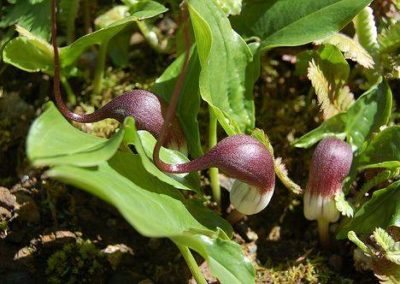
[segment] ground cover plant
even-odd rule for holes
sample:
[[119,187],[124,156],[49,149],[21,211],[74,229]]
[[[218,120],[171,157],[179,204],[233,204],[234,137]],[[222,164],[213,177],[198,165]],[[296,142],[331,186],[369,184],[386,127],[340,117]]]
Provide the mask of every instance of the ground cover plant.
[[0,8],[0,134],[1,155],[0,186],[0,282],[103,283],[329,283],[343,282],[366,283],[400,283],[400,129],[398,125],[397,97],[399,73],[400,25],[400,2],[385,0],[291,0],[262,1],[254,0],[188,0],[180,1],[124,0],[119,1],[55,0],[1,1]]

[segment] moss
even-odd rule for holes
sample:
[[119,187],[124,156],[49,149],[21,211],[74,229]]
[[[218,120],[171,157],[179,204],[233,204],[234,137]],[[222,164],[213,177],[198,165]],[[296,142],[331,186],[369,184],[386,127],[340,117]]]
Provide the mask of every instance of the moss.
[[64,245],[63,249],[56,252],[48,258],[47,263],[46,275],[47,275],[49,283],[92,283],[100,275],[104,274],[109,268],[105,256],[90,240],[85,240],[79,239],[74,243]]
[[348,279],[340,277],[336,273],[329,269],[325,258],[317,255],[318,256],[309,257],[301,261],[297,260],[284,262],[271,266],[267,264],[266,267],[257,266],[257,278],[256,283],[352,283],[352,281]]
[[1,232],[4,232],[8,230],[8,222],[5,220],[0,220],[0,235],[1,237]]

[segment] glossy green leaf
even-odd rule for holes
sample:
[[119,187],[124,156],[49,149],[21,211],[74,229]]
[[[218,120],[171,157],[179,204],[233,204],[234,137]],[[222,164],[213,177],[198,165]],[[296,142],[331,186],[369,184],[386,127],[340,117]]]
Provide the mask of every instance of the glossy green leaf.
[[[128,65],[129,57],[128,53],[129,51],[129,44],[132,33],[131,29],[125,27],[124,31],[123,31],[114,36],[112,40],[112,44],[108,45],[107,51],[112,60],[114,64],[120,67],[124,67]],[[122,5],[117,5],[103,14],[97,17],[95,21],[96,28],[105,28],[109,26],[117,21],[129,16],[129,7]]]
[[[139,174],[149,179],[153,179],[151,183],[144,183],[140,181],[141,188],[131,180],[119,174],[119,167],[126,167],[126,162],[124,159],[116,161],[104,162],[93,168],[81,168],[70,166],[57,166],[48,171],[48,176],[59,180],[83,189],[115,206],[129,223],[137,229],[141,234],[151,237],[168,237],[181,234],[189,229],[193,229],[206,230],[189,212],[180,199],[165,193],[163,189],[164,185],[148,174],[143,169],[139,169],[135,165],[142,165],[139,163],[129,165],[132,172],[138,171]],[[152,186],[156,181],[158,183],[156,187]],[[135,177],[131,176],[132,179],[140,176],[135,174]]]
[[229,21],[220,7],[216,5],[213,1],[193,0],[188,0],[190,15],[194,31],[201,66],[200,79],[200,93],[203,99],[208,103],[226,132],[230,135],[254,128],[254,104],[252,95],[254,80],[254,68],[252,64],[253,56],[251,50],[244,41],[232,28]]
[[24,37],[18,37],[8,42],[3,51],[3,58],[4,62],[13,65],[18,68],[25,71],[30,72],[37,72],[42,71],[48,73],[52,73],[53,68],[52,63],[53,65],[52,58],[53,54],[50,50],[46,51],[38,47],[38,42],[33,39],[31,39]]
[[[148,174],[142,165],[138,156],[119,152],[108,162],[103,162],[96,167],[90,168],[79,168],[71,166],[57,166],[47,172],[48,176],[81,188],[115,206],[129,223],[142,234],[149,237],[169,237],[178,244],[188,246],[201,254],[211,267],[212,273],[220,279],[222,283],[254,283],[254,269],[251,264],[244,256],[239,245],[226,238],[226,234],[222,232],[217,234],[205,225],[196,220],[186,206],[181,194],[176,190]],[[206,216],[212,219],[216,228],[228,228],[232,232],[230,225],[224,220],[208,209],[204,208],[202,213],[206,212]]]
[[208,228],[214,231],[221,229],[226,234],[227,238],[232,238],[233,234],[233,229],[231,225],[224,219],[219,215],[215,214],[215,212],[207,208],[203,204],[200,200],[191,199],[186,201],[186,206],[192,215],[202,224]]
[[338,48],[334,46],[329,44],[325,44],[318,49],[318,54],[317,63],[330,83],[333,84],[332,88],[342,87],[347,81],[350,73],[350,68],[342,53]]
[[[152,161],[153,155],[153,150],[156,144],[156,140],[149,132],[145,131],[137,131],[137,133],[139,140],[136,139],[134,144],[138,152],[142,158],[143,163],[150,173],[167,183],[179,188],[189,190],[193,189],[198,191],[200,184],[200,179],[197,173],[193,172],[192,173],[176,174],[169,174],[162,172],[154,165]],[[163,161],[170,164],[180,164],[188,162],[189,160],[186,156],[181,153],[177,151],[164,148],[162,148],[160,152],[160,156]],[[134,123],[127,123],[126,125],[132,126]],[[128,128],[131,130],[131,127]],[[140,144],[137,142],[140,141]]]
[[157,15],[166,12],[168,9],[161,4],[156,1],[147,0],[144,0],[140,1],[125,1],[127,6],[129,7],[130,14],[142,20],[146,18],[149,18],[149,15]]
[[325,121],[317,128],[306,134],[294,142],[294,147],[308,148],[322,139],[329,136],[335,136],[341,138],[347,137],[347,141],[352,144],[354,148],[358,148],[363,144],[365,140],[369,139],[374,132],[378,132],[380,127],[387,124],[391,113],[392,103],[392,94],[390,89],[386,82],[382,82],[374,86],[360,97],[357,100],[348,110],[346,113],[341,113]]
[[[195,157],[201,156],[202,152],[200,138],[199,127],[197,117],[200,107],[199,84],[200,65],[196,48],[191,49],[189,65],[187,71],[186,78],[183,85],[176,112],[184,132],[188,144],[189,152]],[[152,91],[167,101],[169,101],[176,83],[177,78],[181,71],[184,58],[183,54],[172,63],[156,81],[154,86],[152,87]]]
[[373,168],[396,168],[400,167],[400,126],[394,126],[385,129],[374,137],[364,150],[358,155],[354,162],[358,169]]
[[24,1],[18,0],[7,15],[2,15],[0,23],[0,28],[4,28],[12,25],[17,24],[32,32],[35,35],[46,40],[49,39],[50,33],[50,5],[51,1]]
[[241,11],[242,5],[242,0],[216,0],[216,2],[221,8],[225,13],[227,16],[232,15],[239,15]]
[[[174,198],[183,199],[182,195],[173,186],[173,181],[163,182],[163,175],[172,180],[174,180],[160,171],[158,176],[148,171],[144,165],[143,161],[149,161],[142,158],[147,158],[145,151],[142,145],[143,144],[148,152],[150,147],[154,146],[155,140],[149,133],[142,131],[138,134],[135,128],[133,118],[128,118],[118,133],[108,140],[100,138],[81,132],[66,121],[51,102],[46,110],[32,125],[28,136],[27,145],[28,156],[36,166],[55,166],[52,170],[61,169],[71,169],[71,172],[81,170],[93,173],[104,168],[111,168],[128,180],[134,180],[135,184],[147,188],[152,191],[157,192],[161,189],[168,189],[169,195],[173,195]],[[161,157],[167,161],[183,162],[188,160],[183,156],[178,156],[174,151],[162,149],[161,153]],[[122,141],[129,144],[134,144],[139,155],[133,155],[127,148],[119,147]],[[190,202],[190,211],[197,212],[202,212],[206,217],[207,213],[211,219],[210,212],[196,210],[195,205]],[[232,229],[224,223],[218,227],[227,229],[228,234],[232,234]],[[215,228],[218,226],[215,223],[209,227]],[[85,169],[75,169],[78,167],[85,167]],[[217,220],[221,219],[214,216],[211,217]],[[178,187],[183,185],[177,182]],[[175,195],[177,191],[180,195]],[[212,224],[209,220],[207,224]],[[144,137],[142,142],[141,137]]]
[[162,13],[166,11],[166,8],[161,5],[162,8],[157,10],[143,11],[140,14],[140,16],[136,15],[132,15],[124,18],[115,22],[104,28],[98,30],[92,33],[86,35],[80,38],[70,45],[60,49],[61,63],[63,67],[67,66],[73,63],[81,54],[84,51],[89,47],[96,44],[103,44],[101,43],[109,40],[122,30],[128,26],[136,21],[145,19],[153,17]]
[[342,140],[345,136],[345,127],[347,120],[347,113],[340,113],[325,121],[317,128],[309,132],[298,139],[294,142],[294,146],[300,148],[308,148],[324,138],[332,136],[335,136]]
[[105,28],[115,23],[116,22],[121,20],[128,16],[129,16],[128,7],[123,5],[117,5],[112,8],[99,16],[95,19],[95,24],[97,29],[100,29]]
[[[199,180],[196,173],[174,175],[172,174],[167,174],[159,170],[152,161],[152,153],[156,141],[148,132],[140,132],[141,134],[137,131],[132,117],[125,120],[124,127],[125,132],[124,142],[128,145],[134,145],[142,160],[144,168],[152,175],[164,182],[177,188],[188,190],[194,190],[198,191],[199,184]],[[181,163],[189,161],[185,156],[175,151],[163,148],[161,148],[160,155],[161,159],[167,162],[174,162]]]
[[3,33],[1,38],[0,39],[0,60],[3,60],[3,52],[4,48],[9,41],[14,37],[14,32],[12,30],[8,30]]
[[129,151],[124,152],[119,150],[112,158],[107,161],[108,165],[116,171],[120,175],[128,179],[138,186],[149,191],[161,194],[165,194],[174,198],[178,200],[184,201],[184,198],[181,192],[175,188],[161,181],[157,178],[153,176],[145,169],[143,165],[142,160],[138,154],[133,154]]
[[[35,72],[42,71],[51,74],[53,73],[53,54],[51,45],[28,31],[19,28],[21,35],[7,44],[3,51],[4,61],[28,72]],[[101,44],[108,41],[121,31],[133,23],[140,20],[156,16],[166,11],[166,7],[157,10],[141,11],[140,16],[134,15],[126,17],[115,22],[106,27],[84,36],[80,38],[71,44],[60,49],[60,54],[61,64],[63,68],[67,67],[74,63],[85,50],[89,47],[96,44]]]
[[385,229],[391,226],[395,226],[400,227],[400,181],[398,181],[385,188],[374,192],[371,199],[366,202],[355,214],[353,219],[342,228],[340,230],[336,238],[342,239],[346,237],[349,231],[353,231],[359,234],[371,234],[378,226]]
[[390,88],[387,83],[384,81],[374,86],[360,97],[347,112],[348,119],[346,125],[346,129],[347,141],[359,148],[365,140],[371,137],[372,133],[378,132],[380,127],[388,123],[392,109],[392,94]]
[[[118,149],[122,143],[135,145],[135,147],[140,156],[145,167],[148,172],[162,181],[175,187],[187,190],[198,190],[199,186],[199,178],[196,173],[177,175],[168,175],[160,171],[151,161],[152,151],[156,140],[148,132],[142,132],[142,135],[138,135],[132,118],[130,118],[112,138],[107,140],[87,134],[75,128],[63,117],[52,103],[49,104],[45,112],[33,123],[28,136],[27,143],[27,153],[29,158],[35,166],[58,165],[93,166],[97,165],[99,162],[106,161],[112,157]],[[162,148],[160,155],[166,161],[180,163],[186,162],[189,160],[178,152]]]
[[243,254],[239,245],[231,241],[220,238],[211,238],[205,235],[185,234],[185,235],[172,238],[172,240],[182,245],[182,244],[198,252],[207,262],[213,275],[217,277],[222,283],[231,284],[254,283],[255,279],[255,272],[250,260],[243,256]]
[[[120,137],[124,134],[124,142],[130,144],[134,143],[139,154],[134,155],[125,148],[117,149],[113,156],[108,159],[99,159],[91,164],[81,163],[82,157],[75,153],[65,154],[75,148],[83,147],[82,152],[88,145],[102,141],[108,143],[114,139],[106,140],[97,138],[80,132],[63,119],[54,106],[50,104],[46,111],[35,121],[29,134],[28,143],[28,152],[37,152],[46,155],[46,149],[50,150],[52,154],[59,152],[58,161],[46,165],[55,165],[46,174],[50,177],[80,188],[102,199],[116,207],[128,222],[143,235],[150,237],[169,237],[179,245],[187,245],[201,254],[208,262],[214,275],[220,278],[221,283],[254,283],[254,270],[249,262],[244,256],[240,246],[229,239],[232,234],[232,228],[229,223],[197,201],[185,199],[180,191],[149,172],[144,165],[143,158],[140,154],[150,144],[147,140],[151,137],[147,132],[142,131],[138,134],[135,129],[133,119],[128,118],[120,131],[113,137]],[[75,163],[60,162],[70,158],[74,155]],[[92,152],[100,156],[102,149],[96,149]],[[53,129],[58,130],[63,136],[57,135]],[[109,144],[103,148],[112,148]],[[146,146],[141,149],[141,142]],[[64,136],[70,136],[65,141]],[[42,158],[42,163],[48,162]],[[142,142],[139,137],[143,138]],[[167,151],[162,154],[166,155]]]
[[244,2],[241,15],[232,18],[233,26],[240,34],[246,37],[258,36],[261,40],[262,48],[269,48],[281,46],[294,46],[306,44],[313,41],[327,37],[339,31],[347,24],[365,7],[373,0],[321,0],[317,1],[311,0],[276,0],[272,1],[256,0]]
[[129,51],[130,47],[129,45],[130,39],[132,35],[131,30],[128,29],[128,31],[124,31],[116,35],[112,40],[112,44],[109,44],[107,52],[111,59],[113,63],[114,64],[119,67],[125,67],[129,65],[130,64],[129,59]]
[[124,130],[120,131],[109,140],[96,137],[85,133],[75,128],[65,119],[61,115],[51,102],[45,111],[39,118],[35,120],[30,129],[27,141],[27,154],[34,166],[58,165],[94,166],[101,162],[110,159],[115,153],[119,147],[124,136]]

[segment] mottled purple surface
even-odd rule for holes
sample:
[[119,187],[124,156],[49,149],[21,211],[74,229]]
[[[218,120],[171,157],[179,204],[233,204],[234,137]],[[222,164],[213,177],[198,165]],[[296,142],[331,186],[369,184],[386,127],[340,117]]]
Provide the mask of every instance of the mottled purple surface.
[[[83,123],[88,123],[100,121],[108,118],[112,118],[117,120],[123,122],[126,117],[130,116],[135,119],[136,127],[140,130],[146,130],[153,134],[158,139],[164,120],[167,108],[166,103],[162,101],[159,97],[152,93],[144,90],[133,90],[115,98],[94,113],[82,115],[74,114],[68,110],[64,109],[60,103],[59,107],[66,118]],[[169,129],[166,141],[165,146],[173,145],[179,147],[185,144],[184,136],[177,118],[174,118],[173,122]]]
[[341,189],[344,178],[348,175],[351,165],[353,156],[352,153],[351,146],[342,140],[335,138],[325,138],[319,143],[314,152],[310,168],[308,183],[307,188],[311,195],[331,196],[335,195],[337,191]]
[[216,167],[229,176],[255,186],[265,191],[273,190],[275,183],[275,175],[273,159],[271,155],[264,145],[254,138],[246,135],[236,135],[225,138],[221,141],[207,153],[203,156],[186,164],[175,165],[171,166],[171,172],[188,172],[200,170],[212,167]]

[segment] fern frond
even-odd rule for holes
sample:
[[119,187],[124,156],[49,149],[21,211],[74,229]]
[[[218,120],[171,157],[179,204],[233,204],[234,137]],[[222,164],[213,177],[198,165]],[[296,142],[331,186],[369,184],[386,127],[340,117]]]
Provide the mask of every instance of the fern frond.
[[21,35],[19,36],[25,37],[31,41],[31,43],[33,43],[35,47],[41,50],[46,54],[53,54],[53,49],[51,45],[45,40],[40,37],[36,36],[28,30],[23,27],[19,25],[16,25],[16,31]]
[[337,101],[338,108],[342,111],[347,111],[354,102],[354,94],[351,92],[349,87],[348,86],[344,86],[338,90],[337,97],[336,101]]
[[377,51],[379,47],[377,36],[377,29],[373,13],[373,11],[370,7],[366,7],[354,18],[353,22],[356,32],[356,36],[358,41],[370,54],[374,55]]
[[314,60],[309,63],[308,73],[308,77],[311,82],[317,96],[320,107],[323,112],[323,116],[325,120],[331,117],[340,112],[340,110],[333,104],[332,99],[332,87],[328,80]]
[[383,31],[379,36],[379,41],[380,47],[379,49],[381,53],[390,53],[396,51],[396,49],[400,48],[400,21],[392,26],[388,29]]
[[337,33],[329,37],[319,41],[315,41],[316,44],[330,44],[336,46],[340,51],[344,53],[345,58],[352,60],[358,63],[362,66],[369,69],[373,67],[374,61],[372,57],[364,47],[359,43],[353,39],[341,33]]
[[374,232],[373,231],[373,236],[375,241],[385,252],[390,250],[394,247],[395,243],[394,239],[383,229],[381,228],[376,228]]
[[295,194],[300,194],[303,192],[302,188],[291,179],[288,175],[287,169],[282,161],[282,158],[279,157],[274,160],[274,165],[275,171],[278,177],[285,187]]
[[274,160],[274,169],[276,174],[286,188],[290,190],[292,193],[297,194],[301,194],[303,191],[300,186],[295,183],[288,175],[288,173],[284,164],[283,163],[281,158],[279,157],[275,159],[274,156],[274,151],[271,143],[267,134],[265,134],[263,130],[259,129],[256,128],[251,134],[251,135],[263,144],[265,145],[265,146],[271,154]]
[[352,217],[353,217],[354,213],[354,210],[352,204],[346,200],[344,193],[341,190],[341,192],[335,195],[335,201],[336,207],[338,210],[343,216]]
[[397,55],[389,56],[388,57],[388,65],[390,68],[389,72],[390,79],[400,79],[400,55],[396,54]]

